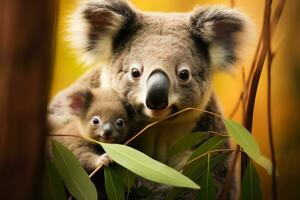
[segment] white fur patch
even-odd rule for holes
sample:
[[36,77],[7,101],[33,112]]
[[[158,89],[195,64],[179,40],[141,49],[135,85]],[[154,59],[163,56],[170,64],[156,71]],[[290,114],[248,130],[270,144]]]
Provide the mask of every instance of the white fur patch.
[[109,89],[107,90],[111,89],[111,72],[106,66],[106,68],[102,68],[100,79],[101,84],[101,88],[104,89]]
[[[89,35],[90,25],[88,21],[84,18],[83,13],[88,3],[97,3],[97,0],[88,0],[90,1],[85,1],[80,5],[78,7],[76,11],[70,16],[69,21],[68,35],[66,39],[70,44],[70,46],[74,49],[76,54],[78,55],[81,62],[86,65],[89,66],[93,65],[102,61],[107,61],[111,58],[112,52],[112,48],[113,38],[120,29],[125,19],[122,16],[112,12],[113,17],[111,17],[111,21],[109,26],[104,27],[105,31],[101,35],[96,43],[95,48],[89,51],[87,49],[89,40],[88,35]],[[100,8],[98,12],[101,12]],[[109,12],[108,10],[104,12]]]

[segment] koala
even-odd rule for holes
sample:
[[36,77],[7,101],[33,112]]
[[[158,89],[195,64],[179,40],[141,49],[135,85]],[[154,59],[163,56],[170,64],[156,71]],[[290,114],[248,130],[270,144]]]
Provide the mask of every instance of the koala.
[[[101,89],[94,89],[92,90],[82,90],[71,93],[68,97],[70,110],[73,117],[63,128],[56,128],[51,131],[52,135],[60,134],[65,135],[76,135],[91,138],[100,142],[109,143],[123,143],[129,131],[129,128],[133,123],[131,111],[128,105],[125,105],[119,96],[112,91],[108,91]],[[100,165],[103,164],[107,166],[111,161],[107,154],[104,154],[99,145],[86,140],[87,139],[68,136],[56,136],[55,139],[68,147],[76,155],[83,166],[89,173]]]
[[[244,56],[243,50],[252,33],[251,20],[238,10],[220,6],[204,7],[196,7],[193,11],[186,13],[170,13],[144,12],[135,8],[128,2],[124,0],[88,0],[80,2],[76,10],[70,18],[70,25],[68,39],[72,47],[78,55],[81,61],[93,68],[71,86],[68,90],[74,90],[87,87],[102,88],[113,90],[125,98],[127,102],[135,108],[143,120],[147,123],[162,119],[169,115],[186,108],[191,107],[202,109],[222,115],[220,107],[212,86],[212,78],[215,73],[221,71],[230,72],[234,65]],[[176,158],[168,157],[167,150],[179,140],[192,131],[215,131],[226,134],[226,129],[222,120],[212,115],[201,112],[189,111],[165,121],[153,127],[135,141],[132,145],[150,156],[179,170],[188,158],[190,152],[185,152]],[[57,126],[63,126],[70,118],[70,113],[64,104],[69,91],[67,90],[61,92],[52,102],[53,111],[50,116]],[[219,193],[227,173],[228,162],[226,162],[218,169],[214,171]],[[164,199],[163,194],[159,198]]]

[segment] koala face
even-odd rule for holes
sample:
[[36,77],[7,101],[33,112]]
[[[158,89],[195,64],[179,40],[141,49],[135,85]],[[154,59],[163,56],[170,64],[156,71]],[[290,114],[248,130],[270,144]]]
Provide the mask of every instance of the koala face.
[[80,124],[82,135],[90,137],[101,142],[112,143],[119,143],[123,142],[126,137],[129,130],[129,122],[128,113],[119,97],[111,91],[108,91],[100,89],[94,89],[96,90],[81,91],[71,95],[70,98],[70,106],[72,110],[74,115],[78,116]]
[[[187,27],[182,25],[183,21],[179,21],[176,26],[174,23],[170,28],[175,28],[177,32],[163,33],[161,29],[156,29],[150,24],[143,33],[137,34],[138,37],[133,38],[129,47],[126,47],[113,58],[112,66],[113,74],[118,74],[111,78],[114,89],[123,93],[131,103],[143,110],[143,113],[152,118],[161,118],[187,107],[197,107],[202,103],[201,99],[205,99],[204,95],[209,93],[212,70],[208,64],[207,51],[195,48],[194,41],[189,37]],[[145,19],[147,22],[151,19]],[[157,23],[162,20],[158,19]],[[150,21],[157,20],[155,18]],[[166,27],[167,31],[170,29]]]
[[91,0],[84,3],[74,14],[71,21],[71,42],[81,55],[84,61],[90,64],[96,64],[102,60],[108,63],[107,67],[103,67],[101,82],[103,86],[111,87],[126,98],[133,105],[150,118],[159,119],[187,107],[195,107],[204,108],[211,94],[211,81],[214,71],[229,69],[240,57],[240,49],[244,43],[242,39],[247,39],[246,34],[250,32],[247,18],[237,10],[220,7],[197,8],[190,13],[174,13],[166,14],[141,12],[132,7],[127,1],[117,0]]

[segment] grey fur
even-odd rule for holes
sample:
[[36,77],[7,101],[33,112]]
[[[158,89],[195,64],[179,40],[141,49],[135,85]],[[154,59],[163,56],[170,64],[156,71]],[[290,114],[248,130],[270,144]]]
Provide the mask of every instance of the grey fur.
[[[247,17],[237,10],[221,7],[200,7],[189,13],[162,13],[142,12],[134,8],[125,1],[117,0],[89,0],[80,5],[71,20],[71,26],[79,29],[71,29],[71,43],[88,63],[97,63],[104,60],[108,66],[96,67],[67,89],[59,94],[51,103],[49,117],[51,123],[56,127],[62,127],[70,118],[69,112],[65,105],[67,101],[66,97],[71,91],[94,87],[108,88],[114,90],[136,109],[143,119],[148,123],[185,108],[192,107],[209,110],[221,114],[217,101],[212,88],[212,75],[219,70],[226,70],[235,63],[241,57],[240,50],[243,45],[250,26]],[[135,141],[134,146],[156,159],[178,169],[183,165],[189,155],[188,151],[179,159],[169,158],[166,154],[167,149],[185,135],[194,130],[210,130],[225,133],[226,131],[222,121],[208,114],[195,112],[187,112],[173,119],[168,120],[149,130],[142,136]],[[170,80],[169,99],[169,104],[162,114],[156,115],[145,106],[145,97],[147,80],[152,72],[157,69],[163,70]],[[218,183],[219,189],[224,181],[227,169],[227,163],[216,172],[215,179]],[[192,76],[186,81],[181,81],[177,74],[183,69],[188,70]],[[131,77],[132,68],[137,68],[142,76],[136,78]],[[75,38],[80,38],[79,43]]]
[[[129,129],[134,122],[134,117],[129,118],[129,114],[122,100],[112,91],[108,91],[100,89],[83,89],[69,94],[66,97],[69,103],[69,107],[70,115],[68,121],[64,122],[63,125],[50,123],[51,135],[71,135],[69,136],[54,136],[53,138],[69,148],[79,160],[85,169],[89,172],[95,169],[101,164],[106,164],[109,162],[105,156],[103,156],[103,152],[99,145],[80,137],[89,137],[100,142],[118,143],[122,143],[128,135]],[[110,124],[113,129],[109,138],[103,136],[103,127],[106,124]],[[93,124],[92,119],[96,117],[100,120],[98,124]],[[123,121],[123,125],[118,127],[116,121],[121,119]],[[79,137],[73,137],[74,135]]]

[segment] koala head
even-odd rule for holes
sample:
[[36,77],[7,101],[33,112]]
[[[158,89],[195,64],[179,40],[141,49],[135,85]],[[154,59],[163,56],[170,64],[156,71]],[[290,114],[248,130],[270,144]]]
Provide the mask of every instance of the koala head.
[[126,1],[118,0],[88,0],[81,4],[71,18],[70,39],[71,43],[81,56],[82,60],[91,65],[104,61],[109,64],[102,69],[101,85],[110,87],[126,97],[131,104],[143,111],[148,117],[158,119],[187,107],[194,107],[205,108],[211,94],[211,82],[213,73],[222,70],[228,71],[241,58],[241,50],[248,38],[250,23],[246,16],[236,10],[223,7],[199,7],[188,13],[163,13],[143,12],[136,9]]
[[78,117],[80,123],[82,134],[89,137],[93,138],[101,142],[118,143],[123,142],[126,137],[129,130],[129,115],[128,111],[120,98],[116,94],[111,91],[107,91],[102,89],[95,89],[93,90],[79,91],[74,93],[69,96],[70,100],[70,107],[72,111],[72,114]]

